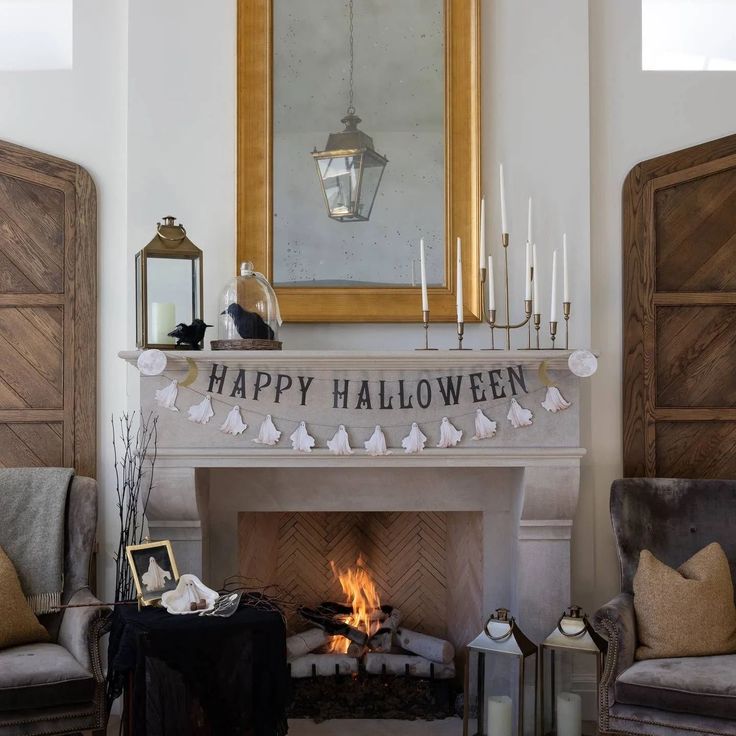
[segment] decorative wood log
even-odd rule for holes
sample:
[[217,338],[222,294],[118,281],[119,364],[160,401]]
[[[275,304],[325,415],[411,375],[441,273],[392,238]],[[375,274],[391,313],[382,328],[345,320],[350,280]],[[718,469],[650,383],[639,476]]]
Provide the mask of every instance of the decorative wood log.
[[358,659],[342,654],[308,654],[289,661],[290,673],[292,678],[302,678],[311,677],[314,673],[318,676],[333,676],[337,674],[347,674],[358,673]]
[[432,661],[448,664],[454,660],[455,650],[452,644],[448,641],[404,628],[397,630],[396,642],[404,649]]
[[306,620],[325,630],[329,634],[342,636],[353,642],[363,646],[367,643],[368,637],[367,633],[346,623],[338,621],[313,609],[301,607],[298,610],[299,615]]
[[373,674],[410,675],[408,676],[441,679],[452,679],[455,675],[455,668],[454,663],[445,664],[434,662],[420,656],[377,653],[367,653],[363,659],[366,672]]
[[364,655],[365,651],[365,647],[356,643],[351,642],[348,647],[347,652],[346,652],[348,656],[357,658],[358,659]]
[[369,640],[368,647],[373,651],[386,653],[391,651],[394,636],[401,622],[401,612],[395,608],[391,608],[387,618],[383,621],[382,625]]
[[289,659],[292,659],[303,656],[327,644],[330,638],[322,628],[314,628],[289,637],[286,641],[287,655]]

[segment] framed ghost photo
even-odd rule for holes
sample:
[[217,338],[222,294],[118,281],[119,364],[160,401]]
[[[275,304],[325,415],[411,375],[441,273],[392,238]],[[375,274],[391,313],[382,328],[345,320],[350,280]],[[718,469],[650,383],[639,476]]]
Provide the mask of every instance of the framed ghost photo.
[[179,578],[179,574],[170,541],[164,540],[136,545],[130,545],[125,549],[140,604],[144,606],[153,605],[160,600],[164,592],[176,589]]

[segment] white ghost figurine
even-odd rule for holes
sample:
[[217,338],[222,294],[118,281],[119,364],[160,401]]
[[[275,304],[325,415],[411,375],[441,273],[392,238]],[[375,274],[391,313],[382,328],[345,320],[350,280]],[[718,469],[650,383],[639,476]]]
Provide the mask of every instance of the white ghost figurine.
[[153,556],[149,556],[149,565],[147,571],[141,575],[141,581],[147,592],[151,593],[164,590],[166,586],[166,579],[172,580],[172,575],[170,571],[163,568],[158,564]]
[[211,397],[208,393],[201,402],[188,408],[188,419],[193,422],[198,423],[205,424],[215,415],[211,405]]
[[532,412],[524,408],[517,402],[515,398],[512,398],[510,407],[507,418],[512,424],[515,429],[523,426],[528,426],[532,424]]
[[297,451],[302,452],[311,452],[312,448],[315,444],[314,438],[308,434],[305,421],[301,421],[295,431],[291,434],[290,439],[292,443],[292,448]]
[[402,439],[402,446],[407,454],[412,453],[417,453],[423,451],[427,438],[420,430],[417,423],[413,422],[411,428],[409,435]]
[[281,436],[281,431],[277,430],[273,422],[270,414],[265,417],[260,426],[258,437],[254,439],[254,443],[269,445],[273,445],[277,444]]
[[354,453],[350,446],[349,441],[349,437],[344,425],[341,424],[332,439],[327,441],[327,447],[334,455],[350,455]]
[[[169,613],[177,615],[184,614],[197,614],[212,610],[216,601],[219,597],[218,593],[203,584],[194,574],[182,574],[175,589],[165,592],[161,599],[162,604]],[[206,608],[192,610],[191,604],[199,605],[201,600],[205,600]]]
[[475,414],[475,434],[472,439],[474,440],[489,439],[495,436],[497,427],[497,423],[486,416],[480,408],[477,408]]
[[437,445],[438,448],[450,448],[455,446],[462,440],[463,431],[458,429],[451,423],[447,417],[443,417],[441,421],[440,430],[440,439]]
[[178,380],[172,380],[170,384],[164,388],[155,391],[155,400],[160,407],[176,412],[180,411],[175,405],[178,392]]
[[565,400],[558,388],[554,386],[548,386],[545,399],[541,404],[543,408],[550,412],[554,413],[566,409],[572,404],[566,400]]
[[242,419],[240,407],[236,405],[229,412],[224,422],[219,429],[224,433],[235,435],[242,434],[248,426]]
[[391,451],[387,449],[385,436],[380,426],[381,425],[376,425],[373,433],[370,439],[364,442],[364,446],[367,452],[373,456],[386,455],[391,454]]

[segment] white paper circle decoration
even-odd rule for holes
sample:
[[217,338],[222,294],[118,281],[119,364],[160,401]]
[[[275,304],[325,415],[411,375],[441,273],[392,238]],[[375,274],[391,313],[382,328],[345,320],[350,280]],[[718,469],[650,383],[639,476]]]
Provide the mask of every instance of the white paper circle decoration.
[[597,371],[598,361],[594,354],[587,350],[576,350],[569,356],[568,363],[570,371],[575,375],[583,378],[592,376]]
[[163,351],[156,349],[150,349],[142,351],[138,358],[137,365],[140,373],[147,376],[153,376],[160,375],[165,370],[167,363],[167,357]]

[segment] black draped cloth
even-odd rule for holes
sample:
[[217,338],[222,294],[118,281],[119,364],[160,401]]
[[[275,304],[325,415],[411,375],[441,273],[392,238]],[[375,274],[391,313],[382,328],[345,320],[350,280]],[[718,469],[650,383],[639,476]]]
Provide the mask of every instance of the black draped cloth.
[[114,613],[108,649],[108,688],[110,702],[119,696],[130,682],[132,686],[132,704],[126,718],[131,719],[133,733],[138,736],[283,736],[287,733],[286,712],[290,699],[290,683],[286,662],[285,627],[280,614],[243,607],[227,618],[192,615],[172,615],[159,608],[145,608],[138,612],[137,606],[117,606]]

